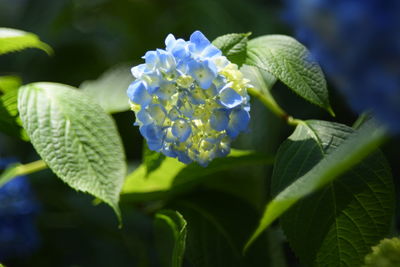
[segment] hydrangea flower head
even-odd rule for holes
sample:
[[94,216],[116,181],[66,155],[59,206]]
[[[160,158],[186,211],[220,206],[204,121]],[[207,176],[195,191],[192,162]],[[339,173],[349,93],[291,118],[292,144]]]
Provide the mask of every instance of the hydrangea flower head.
[[336,84],[339,90],[343,93],[354,110],[358,112],[371,111],[394,132],[400,133],[400,34],[398,34],[400,26],[400,1],[393,0],[286,0],[287,7],[286,12],[286,17],[296,30],[297,37],[309,47],[316,58],[321,64],[323,68]]
[[247,93],[248,82],[242,75],[237,66],[229,61],[199,30],[190,35],[190,40],[176,39],[172,34],[168,35],[165,41],[166,49],[158,49],[154,51],[148,51],[144,56],[145,63],[132,68],[132,74],[136,79],[129,87],[127,92],[132,108],[136,115],[136,122],[150,149],[161,152],[167,156],[176,158],[180,161],[187,164],[194,161],[206,167],[213,158],[226,156],[230,151],[230,145],[240,132],[246,131],[250,116],[249,97]]

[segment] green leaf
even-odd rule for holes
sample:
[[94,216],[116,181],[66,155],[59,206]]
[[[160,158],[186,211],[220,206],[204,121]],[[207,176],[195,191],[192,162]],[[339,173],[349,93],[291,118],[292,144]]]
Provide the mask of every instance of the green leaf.
[[253,267],[262,266],[268,266],[269,256],[266,252],[268,248],[266,236],[264,236],[259,241],[245,257],[241,252],[241,248],[257,221],[258,214],[254,208],[236,198],[224,193],[212,191],[205,191],[197,193],[193,193],[188,196],[178,199],[168,205],[168,207],[180,212],[187,222],[187,226],[188,230],[186,244],[186,253],[185,257],[192,266],[205,266],[209,267],[218,266],[249,266]]
[[155,216],[155,234],[158,247],[158,250],[162,264],[162,266],[169,267],[178,267],[182,266],[185,251],[185,247],[187,232],[187,224],[184,218],[179,212],[171,210],[162,210],[157,212]]
[[[336,178],[347,171],[358,163],[372,152],[377,149],[380,144],[385,140],[385,129],[376,125],[372,120],[364,124],[356,131],[348,136],[338,148],[326,155],[314,166],[276,196],[266,207],[259,225],[246,245],[245,251],[262,231],[266,228],[276,219],[301,199],[310,194],[320,189],[331,182]],[[299,124],[296,132],[303,131],[304,127],[308,128],[306,124]]]
[[91,100],[99,104],[106,112],[110,113],[114,113],[126,111],[130,109],[129,100],[126,93],[128,87],[134,78],[130,72],[130,68],[127,66],[118,66],[111,69],[106,72],[96,80],[92,81],[85,81],[80,85],[80,89],[91,98]]
[[51,55],[53,52],[50,46],[43,42],[34,34],[27,32],[15,29],[7,28],[0,28],[0,55],[21,50],[28,48],[37,48],[42,50],[48,54]]
[[[281,223],[290,244],[293,249],[305,266],[321,266],[325,267],[348,266],[360,266],[371,246],[387,234],[389,229],[394,208],[394,197],[392,177],[387,163],[382,153],[376,152],[365,159],[360,163],[321,190],[301,200],[281,217]],[[305,125],[299,126],[293,134],[281,146],[278,152],[271,183],[272,194],[275,195],[281,191],[312,168],[316,164],[333,151],[353,132],[352,128],[339,124],[320,121],[307,121]]]
[[291,37],[282,35],[267,35],[253,39],[248,42],[246,64],[255,66],[269,72],[285,84],[297,94],[312,103],[325,109],[333,115],[333,112],[329,103],[329,96],[325,79],[322,71],[317,62],[313,60],[308,50],[300,43]]
[[127,177],[122,191],[123,197],[132,200],[141,200],[156,199],[163,195],[172,193],[194,185],[205,179],[210,175],[219,171],[230,169],[234,166],[241,166],[251,164],[271,164],[274,160],[267,156],[248,151],[232,150],[228,157],[215,159],[207,168],[202,167],[195,163],[187,165],[180,162],[174,158],[166,157],[159,167],[147,175],[146,170],[146,165],[142,164],[132,173]]
[[377,245],[372,248],[372,252],[365,257],[365,265],[362,267],[396,267],[400,266],[400,239],[396,237],[389,239],[385,238]]
[[165,160],[166,156],[159,152],[153,151],[149,149],[147,144],[146,142],[143,146],[143,158],[144,164],[146,167],[146,175],[147,175],[152,172],[159,168],[164,160]]
[[74,88],[66,85],[54,83],[31,83],[20,88],[18,107],[23,125],[27,132],[35,149],[55,174],[74,189],[89,193],[109,204],[119,216],[120,212],[118,206],[119,194],[125,177],[126,169],[123,147],[115,125],[112,119],[100,106],[93,102],[85,95]]
[[17,105],[18,97],[18,89],[21,84],[21,79],[16,76],[0,76],[0,131],[6,133],[7,135],[14,136],[26,141],[29,139],[21,125],[21,122],[19,117]]
[[249,80],[252,87],[247,90],[253,96],[257,98],[266,106],[277,115],[284,118],[287,116],[286,112],[279,106],[271,94],[270,90],[275,83],[277,79],[268,72],[256,67],[247,65],[243,65],[240,70],[245,78]]
[[212,44],[221,50],[224,55],[232,62],[240,66],[243,64],[246,58],[246,54],[248,38],[252,33],[233,33],[231,34],[227,34],[219,37],[214,40]]

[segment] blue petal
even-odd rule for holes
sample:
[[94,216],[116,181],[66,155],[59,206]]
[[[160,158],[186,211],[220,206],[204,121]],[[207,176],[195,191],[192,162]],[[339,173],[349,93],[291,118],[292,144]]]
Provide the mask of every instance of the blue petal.
[[229,122],[227,130],[227,134],[232,138],[234,138],[238,135],[240,131],[244,131],[247,127],[250,119],[250,115],[249,112],[243,109],[236,109],[231,112],[231,113],[229,117]]
[[152,119],[156,124],[161,126],[164,122],[166,117],[166,112],[164,108],[164,107],[159,104],[149,104],[146,109],[148,113]]
[[204,90],[203,90],[200,88],[196,88],[190,91],[190,95],[192,102],[193,103],[197,105],[201,104],[205,104],[205,97]]
[[200,31],[196,31],[191,35],[190,40],[190,51],[194,54],[195,58],[199,58],[204,59],[209,58],[215,56],[221,56],[222,52],[217,48],[213,45],[210,42]]
[[229,87],[226,87],[222,89],[219,94],[221,104],[226,107],[229,108],[233,108],[239,105],[243,102],[243,97],[239,94],[233,89]]
[[222,52],[217,48],[213,45],[208,45],[210,46],[205,47],[201,53],[201,56],[206,58],[216,56],[221,56],[222,54]]
[[143,106],[146,106],[151,102],[152,98],[148,93],[146,87],[145,83],[139,80],[137,80],[130,84],[130,85],[127,90],[127,94],[131,101],[137,104],[139,104]]
[[186,141],[189,137],[192,131],[191,127],[188,122],[183,119],[178,119],[173,123],[172,130],[173,135],[177,137],[178,138],[180,142],[182,142]]
[[179,100],[177,104],[177,106],[180,112],[185,116],[189,118],[192,118],[194,111],[192,105],[187,102],[189,101],[183,100]]
[[218,149],[216,149],[215,154],[216,157],[225,157],[229,154],[231,150],[229,145],[220,145]]
[[189,49],[187,44],[184,40],[180,39],[176,42],[176,43],[174,47],[171,51],[171,52],[176,58],[180,60],[184,60],[190,56],[190,54]]
[[142,76],[142,81],[143,79],[146,83],[147,87],[149,93],[152,94],[159,89],[162,78],[162,77],[161,73],[157,70]]
[[182,39],[178,39],[176,40],[174,36],[171,34],[169,34],[166,39],[165,42],[166,46],[166,50],[172,54],[176,59],[177,61],[182,60],[188,57],[189,55],[189,50],[187,42],[186,42]]
[[178,119],[181,115],[179,110],[175,107],[174,107],[169,111],[168,116],[170,120],[174,120]]
[[159,49],[157,49],[157,53],[159,58],[158,63],[158,67],[163,71],[168,72],[174,69],[175,69],[176,65],[175,59],[173,56],[173,55],[166,51]]
[[227,112],[224,110],[215,110],[212,114],[210,118],[210,125],[214,130],[218,131],[222,131],[226,129],[228,127],[229,119]]
[[146,64],[141,64],[136,66],[132,68],[131,67],[131,72],[134,77],[137,78],[141,78],[142,76],[146,71]]
[[170,98],[171,96],[177,92],[177,89],[175,83],[171,82],[164,82],[162,83],[161,83],[159,88],[155,93],[157,96],[164,100],[166,100]]
[[145,125],[141,127],[139,129],[143,137],[145,138],[150,149],[154,151],[159,151],[161,148],[163,143],[164,135],[162,128],[157,126],[153,124],[148,124],[150,125]]
[[209,45],[210,45],[210,41],[199,31],[194,31],[190,37],[190,42],[194,44],[194,47],[195,51],[201,51]]
[[176,39],[173,34],[168,34],[168,35],[165,40],[165,44],[167,49],[168,50],[173,47],[176,41]]
[[173,158],[177,157],[177,154],[173,148],[171,144],[167,143],[164,143],[162,150],[162,153],[167,156],[169,157],[173,157]]
[[144,125],[146,125],[152,123],[153,121],[150,115],[145,109],[141,109],[136,115],[136,119]]
[[151,69],[155,68],[158,62],[158,55],[156,51],[148,51],[144,56],[145,61],[148,68]]
[[215,85],[217,91],[219,92],[225,87],[228,82],[226,78],[224,76],[220,75],[219,75],[213,80],[213,84]]
[[188,164],[192,162],[192,160],[185,152],[181,151],[176,151],[177,156],[179,161],[183,163]]
[[217,76],[217,71],[216,67],[213,62],[212,62],[208,60],[202,62],[198,62],[198,61],[193,60],[188,63],[189,73],[199,84],[201,88],[206,89],[208,89],[211,85],[213,81]]

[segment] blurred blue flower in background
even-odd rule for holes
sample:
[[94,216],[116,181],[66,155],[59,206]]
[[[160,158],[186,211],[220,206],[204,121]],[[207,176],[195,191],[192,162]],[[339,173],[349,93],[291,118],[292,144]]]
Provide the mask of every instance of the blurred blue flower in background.
[[400,1],[394,0],[286,0],[286,19],[296,30],[297,38],[308,46],[323,68],[336,84],[339,89],[347,98],[354,110],[358,112],[371,111],[394,132],[400,132]]
[[165,40],[166,50],[159,49],[147,52],[144,57],[145,63],[132,68],[132,74],[136,79],[129,87],[127,93],[132,105],[132,109],[136,115],[136,122],[150,149],[161,152],[167,156],[176,158],[180,161],[187,164],[194,161],[206,167],[213,158],[226,156],[230,151],[230,143],[242,132],[246,130],[250,117],[249,97],[247,93],[248,81],[244,79],[236,64],[231,63],[201,32],[197,31],[190,36],[190,42],[175,38],[171,33]]
[[[0,188],[0,262],[15,258],[25,257],[32,253],[38,246],[39,242],[38,235],[34,220],[39,209],[38,203],[36,200],[26,177],[21,176],[13,179],[1,187]],[[6,159],[2,158],[0,161],[0,170],[4,170],[9,164],[15,163],[15,161],[11,159]]]

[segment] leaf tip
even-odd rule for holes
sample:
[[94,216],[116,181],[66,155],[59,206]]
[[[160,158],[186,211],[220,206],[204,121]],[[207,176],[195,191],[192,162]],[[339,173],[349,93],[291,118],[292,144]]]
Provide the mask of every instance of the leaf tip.
[[244,256],[248,251],[249,249],[256,239],[257,239],[264,229],[259,226],[258,226],[254,232],[250,237],[246,243],[243,248],[242,253]]
[[328,106],[327,110],[329,114],[333,117],[336,117],[336,115],[333,110],[331,106]]
[[121,229],[122,229],[123,225],[121,211],[118,204],[113,204],[115,203],[111,204],[112,203],[108,204],[111,206],[117,217],[118,223],[118,228]]
[[40,45],[40,49],[41,49],[45,52],[50,56],[53,56],[54,55],[54,51],[51,46],[50,46],[47,44],[43,42],[42,41]]

